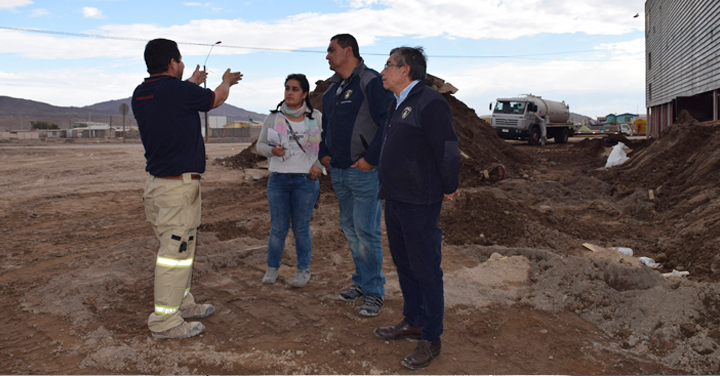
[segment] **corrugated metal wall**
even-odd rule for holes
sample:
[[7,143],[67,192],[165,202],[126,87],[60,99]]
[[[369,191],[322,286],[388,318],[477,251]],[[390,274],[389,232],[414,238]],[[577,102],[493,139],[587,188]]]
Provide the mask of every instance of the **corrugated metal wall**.
[[646,98],[647,108],[670,102],[678,96],[691,96],[720,88],[720,0],[648,0],[645,5],[646,19]]

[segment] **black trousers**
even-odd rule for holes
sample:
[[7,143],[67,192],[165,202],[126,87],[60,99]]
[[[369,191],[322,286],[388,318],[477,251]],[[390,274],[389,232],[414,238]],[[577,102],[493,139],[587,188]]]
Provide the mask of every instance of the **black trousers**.
[[422,339],[439,343],[443,328],[444,306],[443,273],[441,267],[442,256],[441,252],[442,230],[438,224],[442,202],[429,205],[417,205],[391,200],[385,200],[385,218],[388,238],[392,257],[397,269],[404,302],[403,314],[408,325],[422,328]]

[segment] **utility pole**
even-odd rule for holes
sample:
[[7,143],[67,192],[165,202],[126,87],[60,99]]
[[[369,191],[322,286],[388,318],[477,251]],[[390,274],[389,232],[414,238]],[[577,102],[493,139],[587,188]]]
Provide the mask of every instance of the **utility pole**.
[[119,110],[123,116],[123,133],[122,131],[123,137],[123,143],[125,143],[126,134],[125,131],[125,117],[128,112],[129,108],[127,104],[123,103],[120,106]]
[[[205,143],[209,143],[210,132],[208,111],[206,111],[205,114],[205,133],[206,131],[205,139]],[[214,46],[221,43],[221,41],[219,41],[214,44],[211,47],[209,51],[203,66],[203,71],[207,72],[206,68],[206,64],[212,50]],[[208,88],[207,87],[206,79],[204,83],[204,88]]]

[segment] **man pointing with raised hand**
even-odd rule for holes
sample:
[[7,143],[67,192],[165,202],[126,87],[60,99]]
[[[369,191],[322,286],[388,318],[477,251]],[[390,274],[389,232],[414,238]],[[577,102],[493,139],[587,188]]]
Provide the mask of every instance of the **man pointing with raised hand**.
[[201,213],[200,174],[205,172],[205,149],[201,132],[200,111],[208,111],[223,104],[229,95],[230,87],[242,79],[242,74],[228,70],[223,75],[223,81],[214,91],[200,87],[207,75],[197,67],[189,80],[182,81],[184,64],[176,43],[166,39],[155,39],[147,43],[144,55],[149,77],[135,89],[132,98],[132,106],[145,150],[146,170],[149,174],[145,185],[144,200],[146,216],[160,242],[155,268],[154,309],[148,320],[148,326],[154,338],[188,338],[199,334],[205,329],[201,322],[187,322],[183,319],[207,317],[215,311],[211,304],[196,304],[190,291],[193,264]]

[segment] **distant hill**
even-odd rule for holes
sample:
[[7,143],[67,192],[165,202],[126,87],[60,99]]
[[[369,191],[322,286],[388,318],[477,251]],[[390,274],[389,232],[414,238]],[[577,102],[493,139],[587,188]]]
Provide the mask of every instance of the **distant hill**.
[[[120,125],[122,121],[122,115],[119,111],[119,107],[123,103],[130,105],[130,98],[106,101],[83,107],[62,107],[36,101],[5,96],[0,96],[0,130],[25,130],[30,129],[30,121],[44,121],[59,125],[62,129],[69,128],[71,123],[75,121],[86,121],[105,122]],[[228,122],[237,121],[245,121],[250,119],[262,121],[267,115],[249,111],[228,104],[224,104],[208,113],[212,116],[227,116]],[[126,117],[126,124],[131,127],[136,124],[131,110]]]
[[59,107],[44,103],[35,101],[4,96],[0,96],[0,115],[6,116],[31,114],[48,115],[56,115],[60,114],[65,115],[71,114],[76,112],[80,109],[77,107]]

